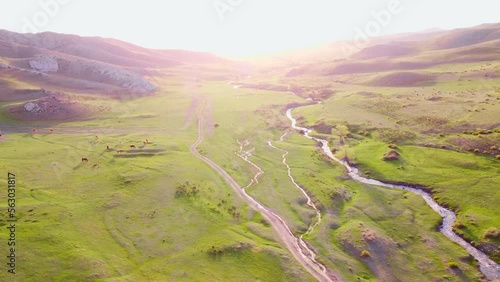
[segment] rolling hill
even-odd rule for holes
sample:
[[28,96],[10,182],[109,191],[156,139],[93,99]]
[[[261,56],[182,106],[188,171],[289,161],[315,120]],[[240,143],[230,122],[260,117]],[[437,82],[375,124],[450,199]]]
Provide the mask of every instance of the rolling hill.
[[221,63],[228,61],[207,53],[194,52],[181,50],[154,50],[141,47],[117,40],[94,37],[84,37],[47,32],[36,34],[21,34],[0,30],[0,71],[3,77],[10,77],[46,88],[60,87],[67,91],[79,92],[110,93],[122,92],[145,93],[153,92],[158,88],[144,77],[144,74],[155,74],[155,70],[176,67],[186,64],[194,64],[199,65]]
[[[446,32],[432,32],[425,36],[419,33],[412,36],[408,34],[387,36],[374,39],[370,45],[347,57],[339,57],[338,53],[332,52],[330,56],[323,54],[323,59],[313,64],[304,62],[301,66],[295,66],[288,72],[288,76],[295,77],[302,75],[311,75],[330,76],[363,73],[368,73],[401,70],[401,71],[418,70],[440,65],[481,62],[495,60],[500,56],[500,24],[490,24],[466,29],[459,29]],[[337,47],[347,42],[338,42]]]

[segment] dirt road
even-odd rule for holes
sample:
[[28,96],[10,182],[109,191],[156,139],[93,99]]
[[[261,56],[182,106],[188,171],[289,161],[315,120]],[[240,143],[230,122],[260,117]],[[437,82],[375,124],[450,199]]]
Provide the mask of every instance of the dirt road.
[[342,281],[336,274],[329,270],[319,263],[314,260],[315,254],[306,246],[301,245],[298,238],[294,236],[287,224],[280,216],[266,208],[249,195],[245,191],[229,174],[210,159],[202,155],[197,151],[197,147],[203,142],[204,134],[204,125],[203,112],[206,104],[206,100],[202,100],[198,114],[198,138],[190,147],[190,152],[206,163],[219,174],[234,191],[237,195],[247,201],[252,208],[262,214],[264,218],[268,221],[275,230],[282,242],[300,264],[313,276],[319,281]]

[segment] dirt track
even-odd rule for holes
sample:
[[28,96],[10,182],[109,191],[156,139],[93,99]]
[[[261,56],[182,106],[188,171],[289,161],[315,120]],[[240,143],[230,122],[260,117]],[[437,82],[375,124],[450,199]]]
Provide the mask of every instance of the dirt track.
[[285,222],[280,216],[263,206],[250,196],[245,191],[229,174],[210,159],[200,154],[197,150],[197,146],[203,142],[204,136],[204,124],[203,113],[206,103],[206,100],[201,101],[201,107],[198,113],[198,139],[190,146],[190,150],[194,155],[202,160],[218,173],[231,187],[237,195],[247,201],[250,206],[255,210],[261,213],[266,220],[271,224],[279,236],[282,242],[300,264],[313,276],[319,281],[341,281],[341,279],[334,273],[327,269],[323,271],[325,267],[317,262],[314,261],[314,253],[305,246],[299,245],[299,239],[295,237]]
[[43,127],[38,127],[22,125],[14,125],[0,122],[0,132],[6,133],[23,133],[30,134],[32,133],[32,129],[36,128],[38,134],[50,134],[49,129],[53,129],[55,133],[61,134],[78,135],[86,134],[90,135],[111,134],[150,133],[155,133],[165,131],[165,127],[155,127],[133,126],[65,126]]

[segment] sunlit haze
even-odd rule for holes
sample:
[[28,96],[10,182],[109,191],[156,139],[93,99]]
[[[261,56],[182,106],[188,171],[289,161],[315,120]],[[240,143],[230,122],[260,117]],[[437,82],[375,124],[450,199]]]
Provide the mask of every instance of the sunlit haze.
[[474,1],[387,0],[351,1],[317,0],[313,1],[283,0],[225,0],[135,1],[111,0],[107,1],[89,0],[82,1],[72,0],[28,0],[24,1],[0,1],[0,28],[18,32],[36,32],[49,31],[87,36],[98,36],[119,39],[146,47],[161,49],[182,49],[211,52],[224,56],[246,56],[298,48],[339,40],[352,40],[359,31],[372,36],[425,30],[431,28],[451,29],[489,23],[500,22],[499,1],[478,0]]

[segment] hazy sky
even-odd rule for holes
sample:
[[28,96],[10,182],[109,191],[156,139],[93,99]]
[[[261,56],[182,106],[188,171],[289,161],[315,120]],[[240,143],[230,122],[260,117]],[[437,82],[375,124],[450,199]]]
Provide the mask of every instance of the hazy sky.
[[150,48],[173,49],[186,49],[212,52],[227,56],[250,55],[287,49],[303,47],[336,40],[351,40],[362,32],[367,35],[373,36],[410,31],[419,31],[431,28],[441,28],[448,29],[500,22],[500,0],[476,0],[472,1],[454,0],[319,0],[144,0],[140,1],[118,0],[0,0],[0,28],[20,32],[33,32],[50,31],[88,36],[98,36],[116,38]]

